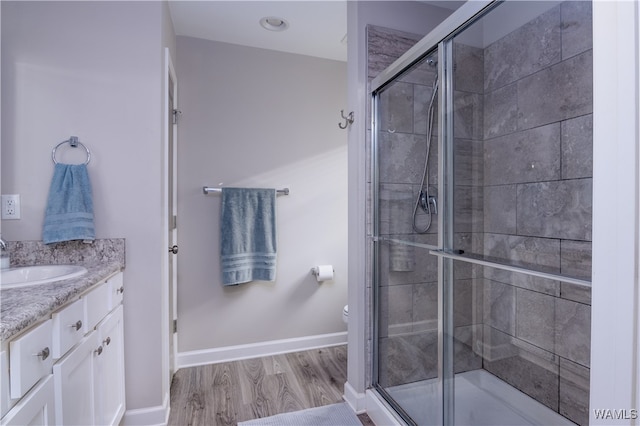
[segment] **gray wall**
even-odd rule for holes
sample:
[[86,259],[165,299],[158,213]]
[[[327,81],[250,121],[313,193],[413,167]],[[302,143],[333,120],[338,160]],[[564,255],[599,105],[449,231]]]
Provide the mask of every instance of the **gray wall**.
[[58,143],[75,134],[92,151],[92,159],[88,167],[93,189],[97,238],[126,238],[126,260],[124,305],[127,409],[161,407],[168,392],[168,383],[162,383],[162,311],[161,260],[163,255],[161,218],[162,196],[162,86],[164,46],[172,46],[173,36],[165,4],[157,2],[2,2],[2,193],[21,194],[22,220],[2,221],[2,237],[9,240],[40,240],[46,200],[53,169],[51,150]]
[[[178,213],[180,255],[178,263],[178,282],[179,352],[206,350],[278,340],[345,332],[347,327],[342,321],[342,310],[347,301],[347,132],[338,128],[341,109],[346,109],[346,63],[178,36],[179,105],[183,112],[179,128],[178,171],[179,186]],[[222,287],[219,264],[219,195],[202,195],[202,185],[219,186],[290,187],[290,195],[277,198],[278,265],[276,282],[253,282],[230,287]],[[334,264],[335,279],[319,285],[309,271],[317,264]]]

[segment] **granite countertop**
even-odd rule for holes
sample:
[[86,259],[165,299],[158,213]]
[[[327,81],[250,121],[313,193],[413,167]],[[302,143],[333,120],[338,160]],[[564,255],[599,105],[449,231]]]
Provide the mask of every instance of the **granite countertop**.
[[0,290],[0,340],[5,341],[74,299],[87,289],[124,269],[125,265],[125,240],[121,238],[97,239],[90,244],[79,241],[70,241],[47,245],[40,241],[8,241],[8,247],[12,267],[32,265],[59,264],[72,264],[86,267],[88,272],[80,277],[43,284],[11,289]]
[[10,289],[0,290],[0,339],[4,341],[8,339],[75,298],[88,288],[124,269],[123,262],[116,260],[105,262],[96,262],[76,263],[87,268],[88,272],[80,277],[43,284]]

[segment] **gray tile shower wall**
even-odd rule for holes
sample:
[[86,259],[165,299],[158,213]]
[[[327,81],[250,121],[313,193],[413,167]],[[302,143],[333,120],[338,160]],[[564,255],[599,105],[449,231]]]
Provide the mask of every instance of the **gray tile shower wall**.
[[[475,214],[483,215],[484,245],[481,254],[556,272],[589,280],[591,275],[592,171],[592,103],[591,3],[587,1],[567,1],[553,8],[484,49],[483,148],[483,209]],[[480,285],[484,286],[483,308],[484,331],[482,338],[484,368],[578,424],[588,424],[590,329],[590,288],[491,268],[484,268]],[[466,87],[466,79],[462,79],[459,86]],[[459,46],[454,52],[465,52]]]
[[[591,260],[592,102],[591,2],[567,0],[485,48],[454,43],[454,155],[455,247],[470,252],[590,280]],[[588,423],[591,288],[554,280],[454,262],[454,363],[456,372],[483,368],[580,425]],[[379,271],[382,277],[380,358],[380,384],[388,386],[435,377],[438,356],[436,340],[437,290],[437,268],[425,249],[390,244],[383,246]],[[382,98],[384,116],[380,117],[381,139],[380,227],[384,235],[433,245],[437,235],[433,227],[427,235],[414,235],[411,224],[415,193],[419,190],[422,152],[426,138],[426,111],[434,75],[429,68],[421,67],[398,78]],[[369,81],[396,59],[420,38],[409,34],[372,26],[368,27]],[[437,147],[433,142],[430,153],[430,183],[437,186]]]

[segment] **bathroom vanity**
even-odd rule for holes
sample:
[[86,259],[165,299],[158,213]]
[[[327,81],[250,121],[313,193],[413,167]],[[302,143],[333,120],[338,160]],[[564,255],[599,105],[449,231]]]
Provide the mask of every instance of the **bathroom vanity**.
[[118,425],[125,413],[123,306],[124,284],[123,280],[124,252],[118,259],[90,259],[82,264],[88,271],[79,277],[1,290],[0,345],[0,425],[42,424],[47,425],[87,424]]

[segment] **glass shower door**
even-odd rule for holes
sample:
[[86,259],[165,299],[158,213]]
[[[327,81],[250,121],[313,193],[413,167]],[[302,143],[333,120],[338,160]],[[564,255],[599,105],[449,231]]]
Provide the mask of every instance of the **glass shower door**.
[[375,382],[379,390],[389,395],[391,401],[399,401],[394,408],[420,424],[441,424],[441,400],[438,381],[439,343],[438,259],[429,252],[438,247],[438,226],[437,65],[437,53],[435,51],[409,69],[378,93],[374,106],[376,119],[374,127],[376,146],[373,150],[375,167],[374,199],[376,204],[374,217],[375,287],[376,335],[374,352],[376,356]]
[[426,46],[421,58],[373,90],[372,160],[374,175],[372,180],[374,297],[373,386],[407,422],[416,424],[503,425],[588,424],[591,291],[592,82],[591,3],[587,1],[545,2],[496,2],[437,42],[441,64],[437,67],[435,45]]

